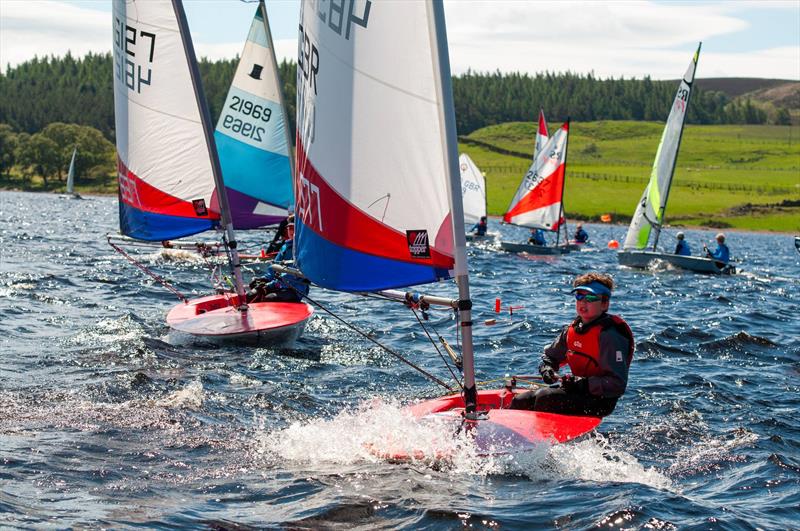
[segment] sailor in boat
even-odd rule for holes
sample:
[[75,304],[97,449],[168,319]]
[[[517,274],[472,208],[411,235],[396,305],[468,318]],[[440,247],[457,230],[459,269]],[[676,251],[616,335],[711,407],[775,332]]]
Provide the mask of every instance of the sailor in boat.
[[677,244],[675,249],[674,254],[684,256],[691,256],[691,250],[689,244],[685,240],[685,236],[683,232],[678,232],[676,235],[677,240]]
[[535,229],[531,229],[531,233],[528,242],[535,245],[543,246],[547,246],[547,241],[545,237],[544,230],[537,228]]
[[[264,277],[255,277],[249,284],[250,289],[247,294],[247,303],[266,302],[301,302],[303,297],[309,294],[310,286],[310,281],[287,273],[277,273],[270,268]],[[274,259],[274,263],[281,263],[293,260],[293,247],[294,227],[293,216],[290,216],[284,232],[285,241]]]
[[288,217],[281,221],[272,240],[269,244],[265,252],[267,254],[280,251],[281,248],[287,240],[286,233],[287,227],[289,223],[293,223],[294,219],[291,207],[287,216]]
[[478,236],[485,236],[488,228],[487,216],[482,216],[478,222],[470,229],[470,233],[474,233]]
[[719,232],[716,236],[717,247],[713,252],[708,249],[706,245],[704,245],[704,250],[708,258],[714,259],[717,263],[718,267],[722,267],[728,264],[730,260],[730,252],[728,247],[725,243],[725,235]]
[[[577,277],[573,282],[577,316],[545,350],[542,356],[539,370],[545,383],[550,384],[560,382],[560,386],[553,386],[518,394],[511,403],[511,408],[555,413],[559,414],[603,417],[609,415],[626,389],[630,364],[633,358],[634,339],[630,328],[621,317],[607,313],[614,284],[610,275],[591,272]],[[570,367],[572,374],[558,376],[559,367],[566,364]]]
[[589,235],[583,228],[582,223],[577,223],[576,230],[574,234],[574,241],[577,243],[587,243],[589,239]]

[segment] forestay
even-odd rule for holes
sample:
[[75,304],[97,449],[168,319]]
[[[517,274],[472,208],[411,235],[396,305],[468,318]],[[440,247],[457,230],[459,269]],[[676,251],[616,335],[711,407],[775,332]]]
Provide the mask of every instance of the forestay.
[[480,218],[486,216],[486,185],[484,176],[472,160],[467,154],[461,154],[459,158],[459,163],[465,224],[470,226],[479,222]]
[[274,224],[286,217],[286,210],[294,203],[292,187],[292,167],[287,118],[284,111],[281,84],[274,53],[268,21],[263,3],[259,3],[231,86],[216,127],[215,138],[235,229],[248,229]]
[[176,13],[171,2],[136,2],[113,0],[113,33],[115,122],[119,187],[120,228],[122,233],[137,239],[155,241],[183,237],[212,228],[220,218],[211,160],[212,154],[201,121],[201,111],[193,86],[189,64],[180,33]]
[[[659,144],[649,182],[635,211],[624,242],[623,249],[642,249],[647,247],[652,226],[660,231],[674,172],[681,139],[700,51],[699,46],[679,86]],[[654,250],[657,242],[653,243]]]
[[538,153],[521,183],[504,217],[504,221],[521,226],[556,231],[562,220],[562,205],[566,166],[566,153],[569,125],[568,121],[551,137]]
[[295,251],[297,265],[312,282],[336,290],[365,291],[407,286],[451,278],[454,265],[454,238],[448,193],[449,181],[445,131],[436,40],[430,31],[428,2],[375,2],[347,1],[343,10],[337,8],[338,3],[302,3],[298,69],[297,172],[295,187],[297,193]]

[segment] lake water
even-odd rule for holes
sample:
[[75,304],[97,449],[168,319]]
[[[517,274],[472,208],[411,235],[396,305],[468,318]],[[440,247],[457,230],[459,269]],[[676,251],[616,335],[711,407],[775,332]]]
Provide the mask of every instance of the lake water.
[[[383,434],[437,437],[403,417],[400,407],[414,399],[441,395],[442,389],[319,310],[293,350],[168,343],[164,315],[178,300],[110,249],[103,236],[117,229],[117,199],[97,196],[78,201],[47,195],[0,192],[0,527],[162,527],[360,529],[554,528],[669,529],[800,529],[800,258],[789,235],[730,233],[727,237],[741,274],[721,277],[668,271],[623,270],[604,242],[624,237],[625,227],[586,225],[598,248],[553,259],[538,259],[502,253],[487,246],[469,247],[475,322],[497,317],[496,326],[475,326],[477,379],[483,381],[509,373],[534,374],[542,349],[574,315],[568,286],[574,275],[591,270],[610,272],[619,284],[611,308],[629,321],[638,342],[627,394],[594,434],[579,441],[502,459],[478,459],[466,452],[447,467],[387,464],[369,454],[364,444]],[[448,375],[411,313],[399,305],[315,289],[312,296],[355,325],[443,379]],[[138,258],[187,294],[209,293],[209,272],[202,260],[145,251]],[[429,322],[450,340],[456,328],[450,312],[436,310]],[[686,230],[688,240],[696,250],[713,239],[713,232]],[[493,219],[490,229],[509,239],[524,240],[524,229],[498,226]],[[522,306],[513,316],[492,314],[498,296],[504,305]],[[426,291],[455,297],[452,283],[429,287]],[[245,247],[256,246],[259,234],[241,235]]]

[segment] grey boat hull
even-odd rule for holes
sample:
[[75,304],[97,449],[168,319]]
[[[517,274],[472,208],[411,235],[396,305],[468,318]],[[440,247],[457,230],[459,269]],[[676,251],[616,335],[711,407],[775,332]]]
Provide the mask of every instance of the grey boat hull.
[[734,267],[727,265],[720,266],[721,263],[708,258],[689,256],[685,256],[659,252],[631,250],[627,251],[623,250],[618,253],[618,258],[620,265],[636,268],[648,268],[652,264],[660,262],[668,264],[674,267],[699,273],[714,274],[727,274],[735,272]]
[[569,253],[570,251],[569,247],[561,245],[559,246],[544,246],[529,244],[502,241],[500,243],[501,247],[504,251],[518,253],[524,252],[528,254],[537,255],[557,255]]

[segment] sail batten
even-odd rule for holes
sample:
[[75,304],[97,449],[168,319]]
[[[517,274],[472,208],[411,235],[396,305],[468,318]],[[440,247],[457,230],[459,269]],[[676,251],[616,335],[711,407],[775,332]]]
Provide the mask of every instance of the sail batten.
[[653,245],[654,250],[662,224],[676,165],[683,131],[685,123],[700,51],[699,45],[679,85],[659,143],[649,181],[636,208],[623,245],[623,249],[643,249],[648,246],[652,229],[657,230]]

